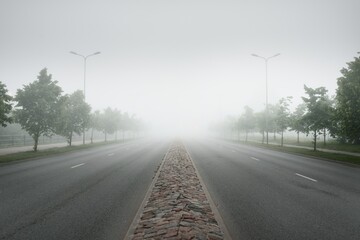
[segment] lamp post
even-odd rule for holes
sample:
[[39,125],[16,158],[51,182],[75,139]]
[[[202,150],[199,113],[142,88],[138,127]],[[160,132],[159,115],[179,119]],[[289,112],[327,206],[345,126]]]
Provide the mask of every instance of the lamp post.
[[276,57],[280,55],[280,53],[279,53],[272,56],[265,58],[267,57],[263,57],[256,54],[251,54],[252,56],[260,58],[264,60],[265,61],[266,75],[266,107],[265,118],[266,142],[268,145],[268,60],[272,58]]
[[[81,57],[84,59],[84,81],[83,85],[84,83],[83,89],[84,87],[83,93],[84,91],[84,102],[86,99],[86,64],[87,58],[92,56],[100,54],[102,52],[96,52],[92,54],[85,56],[77,53],[73,51],[70,51],[70,53]],[[84,125],[83,132],[83,144],[85,144],[85,127]]]

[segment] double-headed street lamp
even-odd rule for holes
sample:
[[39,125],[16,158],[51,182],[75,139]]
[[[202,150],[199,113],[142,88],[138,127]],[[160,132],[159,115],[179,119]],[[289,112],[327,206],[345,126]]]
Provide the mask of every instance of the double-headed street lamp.
[[[85,56],[77,53],[73,51],[70,51],[70,53],[81,57],[84,59],[84,91],[83,89],[84,95],[84,100],[86,100],[86,91],[85,93],[86,89],[86,64],[87,58],[92,56],[100,54],[102,52],[96,52],[92,54]],[[85,127],[84,125],[83,134],[83,144],[85,144]]]
[[256,54],[252,54],[252,56],[260,58],[264,60],[265,61],[266,73],[266,112],[265,119],[266,137],[266,142],[268,145],[268,60],[272,58],[276,57],[280,55],[280,53],[279,53],[269,57],[265,58],[265,57],[260,56]]

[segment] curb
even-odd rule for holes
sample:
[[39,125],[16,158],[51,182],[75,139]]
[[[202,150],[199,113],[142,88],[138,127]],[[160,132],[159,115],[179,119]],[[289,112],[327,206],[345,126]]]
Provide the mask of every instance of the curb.
[[155,184],[156,183],[159,176],[162,168],[164,164],[166,158],[168,154],[171,147],[172,146],[170,146],[167,151],[163,158],[161,163],[158,168],[156,173],[148,190],[136,214],[128,230],[126,236],[125,234],[124,240],[128,240],[132,239],[131,236],[133,235],[140,220],[140,218],[149,199]]
[[207,188],[206,187],[204,182],[200,175],[200,174],[190,154],[185,145],[184,146],[185,148],[188,156],[192,163],[195,169],[197,175],[210,205],[211,209],[213,212],[216,220],[221,229],[224,234],[224,240],[232,240],[232,239],[220,214],[213,200],[212,199],[210,194]]

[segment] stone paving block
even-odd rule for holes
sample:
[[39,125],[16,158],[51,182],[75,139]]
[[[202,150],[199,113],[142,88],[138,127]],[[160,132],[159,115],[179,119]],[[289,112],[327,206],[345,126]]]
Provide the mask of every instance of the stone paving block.
[[156,182],[153,186],[150,196],[145,206],[133,235],[128,238],[133,239],[177,239],[193,239],[216,240],[224,239],[224,235],[219,226],[212,211],[208,200],[205,194],[192,162],[184,146],[180,143],[176,141],[170,148],[165,158]]

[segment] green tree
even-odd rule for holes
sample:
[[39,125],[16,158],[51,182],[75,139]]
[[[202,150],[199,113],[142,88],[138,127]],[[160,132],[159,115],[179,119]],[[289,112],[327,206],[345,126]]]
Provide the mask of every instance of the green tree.
[[276,138],[276,132],[277,134],[280,130],[278,126],[277,125],[276,118],[279,109],[279,105],[278,104],[272,105],[274,104],[269,104],[268,107],[268,113],[267,117],[268,131],[273,133],[273,139],[275,142]]
[[304,124],[306,133],[309,134],[311,131],[313,135],[314,152],[316,150],[317,144],[317,139],[319,135],[324,134],[323,130],[329,127],[330,123],[331,115],[331,107],[329,104],[329,98],[326,93],[327,93],[326,87],[321,87],[314,89],[307,87],[305,84],[304,87],[305,91],[308,97],[302,97],[302,98],[306,105],[307,111],[304,116],[302,120]]
[[241,115],[237,120],[235,124],[236,124],[237,137],[237,141],[240,142],[240,132],[242,128],[242,122]]
[[246,106],[245,105],[243,114],[241,115],[239,120],[241,128],[242,129],[245,131],[245,142],[249,141],[248,140],[248,133],[255,128],[256,125],[254,112],[253,109],[248,106]]
[[305,127],[303,121],[303,117],[305,113],[306,109],[306,105],[305,103],[301,103],[296,107],[295,111],[291,114],[290,119],[290,128],[291,130],[296,132],[297,134],[297,141],[298,145],[300,143],[299,138],[300,132],[304,133],[305,131]]
[[109,107],[105,109],[101,116],[102,127],[102,131],[104,132],[105,137],[105,141],[107,141],[107,134],[111,134],[115,133],[118,129],[119,124],[120,120],[120,113],[118,110],[114,109],[114,110]]
[[355,57],[354,61],[347,63],[347,68],[343,68],[341,72],[343,76],[337,79],[337,83],[338,87],[336,93],[336,113],[337,129],[336,134],[341,138],[348,142],[355,144],[360,144],[360,57]]
[[331,98],[327,95],[326,95],[323,102],[322,101],[323,119],[323,130],[322,135],[323,133],[323,144],[325,147],[326,143],[326,138],[329,134],[328,133],[331,135],[335,135],[330,133],[334,132],[335,132],[335,128],[334,124],[335,120],[335,108],[334,106],[335,102],[333,98]]
[[97,110],[95,112],[90,115],[90,120],[89,125],[91,128],[91,143],[93,143],[94,128],[95,129],[99,131],[103,131],[102,121],[102,117],[100,112],[101,111]]
[[289,108],[291,101],[292,97],[285,97],[287,98],[282,98],[280,99],[276,109],[274,120],[275,123],[277,127],[277,130],[281,132],[281,146],[283,146],[283,134],[285,130],[289,127],[290,123],[290,113]]
[[7,123],[12,123],[13,119],[9,116],[12,109],[12,103],[11,105],[12,97],[6,93],[9,91],[6,88],[5,84],[3,84],[0,80],[0,125],[4,127],[8,126],[7,125]]
[[121,120],[121,127],[123,142],[125,139],[125,132],[130,130],[130,122],[131,120],[129,114],[126,112],[122,115]]
[[47,73],[47,69],[45,68],[40,71],[39,75],[35,81],[27,85],[24,85],[23,89],[18,89],[14,100],[17,101],[17,108],[14,112],[15,119],[29,134],[34,140],[34,151],[37,151],[39,137],[42,135],[51,136],[55,131],[56,123],[59,116],[59,106],[62,90],[57,84],[57,81],[52,81],[52,75]]
[[85,127],[89,125],[90,119],[91,106],[84,101],[84,96],[82,91],[78,90],[72,94],[63,96],[60,111],[60,116],[59,120],[57,124],[57,134],[66,137],[66,138],[70,147],[72,143],[72,138],[74,133],[80,135]]
[[266,123],[266,110],[263,111],[255,113],[256,125],[259,131],[262,135],[262,144],[264,144],[265,139]]
[[122,121],[122,115],[120,110],[119,112],[119,110],[115,108],[113,111],[113,117],[115,128],[115,140],[118,140],[118,131],[120,130]]
[[140,119],[137,118],[135,114],[132,114],[132,115],[130,119],[130,125],[129,129],[132,133],[134,139],[138,135],[140,128],[141,123]]

